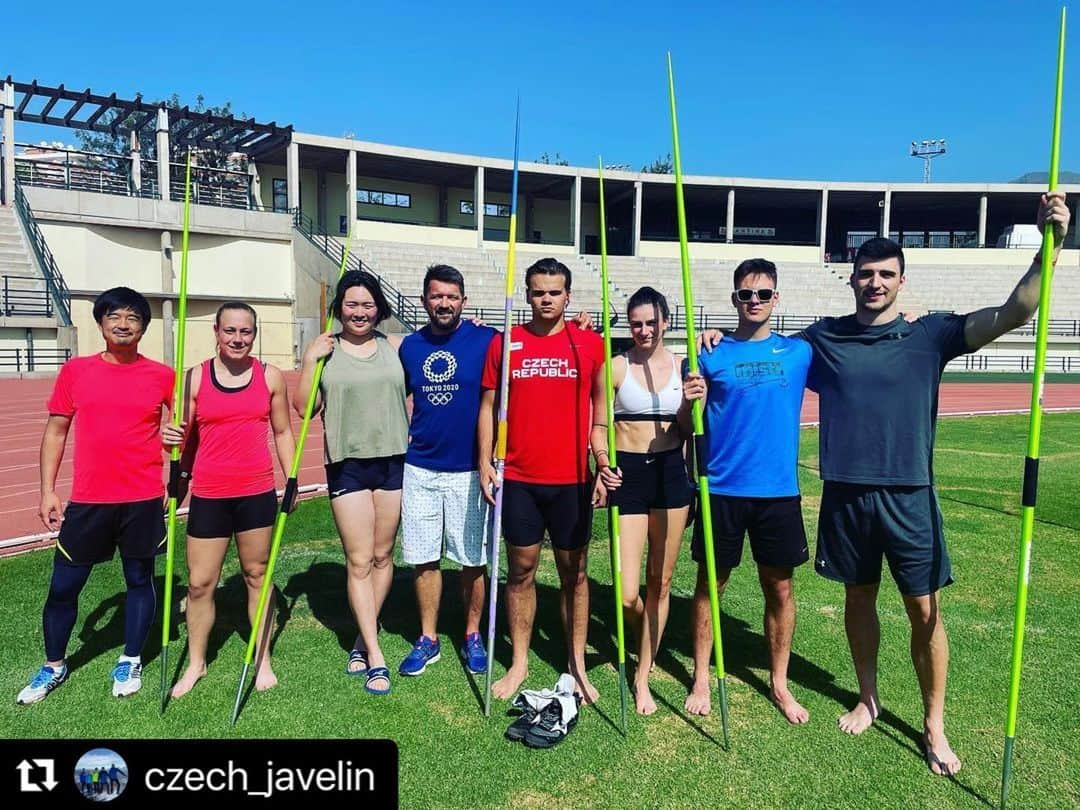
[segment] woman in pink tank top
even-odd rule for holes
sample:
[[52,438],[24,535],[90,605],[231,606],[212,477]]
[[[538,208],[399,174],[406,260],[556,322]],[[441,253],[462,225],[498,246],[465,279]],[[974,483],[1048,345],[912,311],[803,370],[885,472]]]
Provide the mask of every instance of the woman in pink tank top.
[[[207,643],[215,615],[214,596],[231,536],[236,537],[239,560],[246,588],[249,620],[254,622],[278,507],[270,445],[271,437],[282,472],[287,475],[296,449],[290,422],[286,384],[281,371],[250,356],[257,330],[255,310],[243,302],[227,302],[220,307],[215,318],[216,356],[187,371],[185,419],[187,435],[181,462],[181,501],[190,478],[192,495],[188,519],[187,557],[189,576],[186,615],[189,651],[189,666],[171,691],[174,698],[188,693],[206,672]],[[267,690],[278,683],[270,663],[269,650],[262,651],[273,616],[273,593],[259,633],[257,690]]]

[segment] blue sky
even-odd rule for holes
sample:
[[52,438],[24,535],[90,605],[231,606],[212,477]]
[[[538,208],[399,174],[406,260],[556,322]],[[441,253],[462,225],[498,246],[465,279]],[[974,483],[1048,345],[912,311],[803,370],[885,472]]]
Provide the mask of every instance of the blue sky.
[[[499,3],[301,2],[251,4],[193,2],[162,7],[142,3],[131,16],[113,5],[107,14],[93,14],[85,3],[52,2],[46,15],[34,4],[10,3],[3,13],[0,75],[130,96],[165,97],[176,91],[188,102],[201,92],[212,105],[232,101],[234,109],[308,132],[476,154],[507,156],[512,152],[514,94],[522,94],[522,157],[558,152],[574,164],[629,163],[634,169],[671,150],[664,58],[670,48],[675,61],[684,171],[688,173],[835,180],[921,181],[922,163],[907,155],[911,139],[948,138],[951,153],[933,162],[935,181],[1003,181],[1047,168],[1059,4],[1043,1],[924,4],[847,2],[795,3],[590,3],[556,1],[499,8]],[[1077,34],[1066,73],[1061,169],[1080,170],[1080,103],[1080,45]],[[72,137],[22,125],[18,140]]]

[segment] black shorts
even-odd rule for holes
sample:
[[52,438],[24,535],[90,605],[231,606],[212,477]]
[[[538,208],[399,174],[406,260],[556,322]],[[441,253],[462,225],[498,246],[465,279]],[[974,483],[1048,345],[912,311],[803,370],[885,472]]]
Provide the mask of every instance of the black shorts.
[[348,458],[340,462],[332,463],[325,466],[330,500],[345,494],[367,490],[402,490],[404,455],[396,455],[363,459]]
[[[742,555],[744,536],[748,533],[753,557],[758,565],[780,568],[794,568],[809,560],[807,540],[801,510],[801,496],[770,498],[754,498],[710,494],[711,515],[716,563],[717,569],[732,569],[739,565]],[[691,551],[693,560],[699,563],[706,561],[699,501],[699,514],[695,524]]]
[[225,498],[205,498],[192,495],[190,503],[187,527],[188,537],[195,539],[208,539],[227,538],[245,531],[273,526],[276,519],[278,504],[276,492],[272,489],[259,494]]
[[824,481],[819,520],[816,569],[822,576],[852,585],[880,583],[883,556],[886,560],[902,595],[921,596],[935,592],[953,582],[950,559],[945,544],[941,512],[932,486],[872,486]]
[[610,504],[619,507],[621,513],[626,515],[647,514],[653,509],[674,509],[688,506],[692,502],[682,447],[656,453],[634,453],[619,451],[617,455],[617,463],[622,475],[622,484],[611,493]]
[[512,546],[527,547],[541,543],[546,530],[554,547],[563,550],[576,550],[587,546],[591,535],[592,511],[592,484],[544,485],[506,480],[503,485],[502,530],[507,543]]
[[55,552],[76,565],[90,565],[111,560],[118,547],[122,558],[131,559],[148,559],[166,551],[164,540],[166,532],[163,503],[161,497],[147,500],[127,503],[105,504],[71,502],[66,506]]

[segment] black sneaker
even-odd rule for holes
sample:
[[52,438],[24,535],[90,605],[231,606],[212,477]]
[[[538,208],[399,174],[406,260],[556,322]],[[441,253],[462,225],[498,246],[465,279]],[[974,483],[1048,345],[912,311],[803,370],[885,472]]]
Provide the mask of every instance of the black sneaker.
[[581,697],[575,694],[575,699],[579,710],[568,722],[565,728],[555,728],[561,724],[562,711],[558,702],[554,700],[546,706],[535,723],[528,726],[523,741],[525,745],[534,748],[549,748],[553,747],[562,741],[576,725],[580,713]]
[[523,740],[528,730],[536,721],[538,713],[535,709],[519,696],[514,702],[513,706],[521,710],[522,713],[518,716],[508,728],[505,733],[505,737],[512,742],[517,742]]
[[520,742],[525,739],[525,735],[529,729],[537,720],[537,711],[529,705],[524,712],[516,718],[507,730],[506,738],[512,742]]

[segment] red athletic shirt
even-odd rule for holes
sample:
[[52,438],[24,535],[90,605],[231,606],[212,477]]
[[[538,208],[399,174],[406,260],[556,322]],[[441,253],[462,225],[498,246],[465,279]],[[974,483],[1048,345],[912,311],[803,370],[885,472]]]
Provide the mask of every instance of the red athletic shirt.
[[72,358],[62,366],[47,405],[48,413],[72,418],[74,434],[74,476],[71,501],[81,503],[129,503],[163,496],[163,451],[160,435],[163,407],[168,408],[172,402],[174,375],[172,368],[139,355],[135,363],[111,363],[96,355]]
[[[557,485],[584,483],[588,478],[587,450],[592,423],[591,394],[595,374],[604,362],[603,342],[599,336],[568,323],[564,330],[546,337],[536,336],[523,326],[513,326],[511,334],[511,369],[508,415],[508,441],[505,478],[526,483]],[[483,389],[499,390],[502,355],[502,335],[497,335],[489,345],[482,381]]]
[[253,359],[251,380],[245,387],[229,389],[221,387],[212,372],[213,359],[201,363],[201,381],[195,401],[195,428],[198,432],[198,443],[192,473],[192,494],[202,498],[232,498],[258,494],[274,489],[273,464],[269,446],[271,394],[266,383],[264,367],[257,359]]

